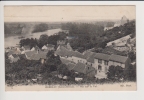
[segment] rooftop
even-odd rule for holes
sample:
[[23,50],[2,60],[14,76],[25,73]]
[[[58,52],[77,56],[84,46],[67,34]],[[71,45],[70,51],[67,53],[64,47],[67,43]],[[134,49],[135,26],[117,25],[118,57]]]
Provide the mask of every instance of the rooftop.
[[82,63],[78,62],[80,63],[77,63],[75,67],[73,69],[74,71],[85,74],[90,73],[90,72],[96,70],[94,68],[88,65],[86,65]]
[[94,58],[105,60],[109,60],[109,59],[111,55],[100,53],[96,53],[96,56]]
[[75,67],[72,69],[77,72],[86,74],[85,71],[86,73],[85,68],[86,67],[85,64],[78,62],[80,63],[77,63]]
[[63,56],[73,56],[81,58],[84,58],[84,56],[80,53],[78,51],[74,51],[70,50],[65,47],[60,45],[56,51],[55,53],[58,55]]
[[62,63],[67,65],[68,64],[72,61],[70,61],[62,58],[60,58]]
[[19,57],[17,56],[19,55],[13,54],[11,55],[15,58]]
[[37,46],[36,46],[32,48],[35,48],[35,50],[39,50],[41,49]]
[[116,62],[125,63],[128,58],[128,57],[118,55],[114,55],[114,54],[110,56],[109,60],[116,61]]
[[89,51],[85,51],[83,54],[85,58],[86,58],[88,62],[92,62],[93,63],[94,62],[94,58],[96,55],[96,53]]
[[26,45],[22,46],[22,47],[27,50],[28,49],[30,49],[30,46]]
[[42,59],[46,59],[46,57],[47,53],[45,52],[41,52],[39,53],[33,54],[31,57],[32,60],[38,60],[42,58]]
[[24,53],[29,57],[33,55],[33,54],[37,52],[38,51],[28,51]]

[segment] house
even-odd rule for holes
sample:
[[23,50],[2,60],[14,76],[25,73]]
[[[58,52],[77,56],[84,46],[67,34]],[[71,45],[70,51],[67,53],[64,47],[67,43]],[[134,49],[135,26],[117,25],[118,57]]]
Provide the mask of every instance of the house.
[[67,43],[67,45],[63,44],[63,46],[62,44],[57,47],[58,50],[61,46],[65,47],[67,50],[72,51],[73,50],[71,46],[70,47],[70,43]]
[[19,56],[16,55],[16,54],[12,54],[8,56],[9,59],[11,63],[16,62],[20,59]]
[[22,48],[18,48],[18,46],[16,49],[17,53],[21,54],[24,50]]
[[130,59],[128,57],[117,55],[113,55],[115,54],[111,55],[101,53],[97,53],[94,60],[94,66],[96,67],[94,67],[97,71],[96,76],[94,77],[99,78],[107,78],[107,74],[106,73],[108,72],[109,66],[113,65],[116,66],[120,66],[125,69],[126,68],[128,67],[130,63]]
[[128,47],[124,46],[117,46],[112,48],[116,49],[114,50],[123,51],[128,51],[130,49]]
[[104,27],[104,31],[110,30],[111,29],[115,27]]
[[24,51],[30,50],[30,46],[26,45],[21,47]]
[[116,45],[121,43],[126,44],[128,39],[131,38],[130,35],[125,36],[123,37],[110,42],[108,42],[106,46],[111,46]]
[[127,68],[131,62],[130,58],[129,58],[125,56],[115,55],[114,54],[110,56],[109,61],[109,66],[113,65],[116,66],[121,66],[123,68]]
[[114,44],[113,47],[115,50],[122,51],[128,51],[129,49],[128,45],[127,47],[126,41],[125,43]]
[[43,65],[46,61],[47,56],[46,58],[47,52],[38,52],[40,53],[36,53],[31,56],[31,60],[40,60],[40,61]]
[[90,77],[94,77],[96,73],[96,72],[95,68],[91,67],[92,66],[86,65],[84,64],[79,62],[79,64],[78,62],[72,70],[74,70],[76,72],[84,74]]
[[85,63],[91,66],[94,67],[94,58],[96,55],[96,53],[90,51],[86,51],[84,52],[83,53],[83,54],[86,60],[88,61]]
[[85,59],[84,55],[83,55],[77,51],[72,51],[71,55],[72,53],[72,61],[76,63],[78,63],[78,62],[86,64],[87,60]]
[[136,45],[134,44],[134,42],[135,44],[134,39],[130,39],[129,35],[127,38],[129,38],[127,40],[123,40],[123,42],[115,43],[113,41],[113,48],[119,51],[132,51],[134,46]]
[[46,50],[45,51],[47,50],[50,51],[51,50],[55,50],[54,46],[55,48],[55,46],[51,44],[46,44],[48,45],[44,45],[42,48],[42,50]]
[[77,81],[78,82],[83,80],[83,78],[75,77],[75,81]]
[[55,53],[55,54],[61,56],[59,57],[73,62],[76,63],[80,62],[85,63],[87,62],[84,56],[85,55],[83,55],[77,51],[70,50],[65,47],[60,45],[57,49]]
[[37,46],[36,46],[32,48],[31,51],[35,51],[39,50],[40,52],[40,48]]
[[46,58],[47,52],[36,50],[38,51],[29,51],[25,53],[26,58],[30,60],[40,60],[42,64],[44,64],[46,60]]
[[24,53],[26,54],[25,55],[27,59],[31,60],[31,56],[36,53],[38,52],[36,51],[28,51]]
[[94,67],[97,71],[96,74],[96,78],[102,78],[100,77],[105,78],[108,76],[106,74],[108,71],[109,66],[108,63],[110,55],[105,54],[101,53],[97,53],[94,59]]

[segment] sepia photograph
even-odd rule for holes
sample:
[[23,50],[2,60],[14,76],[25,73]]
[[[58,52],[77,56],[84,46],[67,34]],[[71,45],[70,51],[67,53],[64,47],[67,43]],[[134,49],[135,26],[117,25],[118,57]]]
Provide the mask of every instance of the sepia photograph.
[[137,77],[136,54],[136,5],[98,5],[72,5],[74,6],[66,5],[24,5],[5,5],[4,8],[4,31],[5,75],[5,91],[137,91]]

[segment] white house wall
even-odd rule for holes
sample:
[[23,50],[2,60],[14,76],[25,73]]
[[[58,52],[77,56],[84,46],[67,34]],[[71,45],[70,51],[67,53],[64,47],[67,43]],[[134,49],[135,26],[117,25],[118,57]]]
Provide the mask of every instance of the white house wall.
[[47,49],[47,47],[45,46],[43,46],[42,49]]
[[76,63],[78,63],[78,61],[82,63],[86,63],[88,61],[85,59],[72,56],[73,61]]
[[[98,59],[95,59],[94,62],[94,66],[96,70],[98,70],[98,66],[99,64],[102,68],[101,72],[102,71],[104,73],[108,72],[105,70],[107,69],[108,71],[109,65],[110,64],[106,65],[104,64],[104,60],[102,60],[102,63],[98,63]],[[108,61],[108,63],[109,63],[109,62]]]
[[31,50],[32,51],[36,50],[35,49],[34,46]]
[[120,67],[125,68],[125,64],[119,63],[120,62],[109,61],[109,66],[113,65],[116,66],[122,66]]

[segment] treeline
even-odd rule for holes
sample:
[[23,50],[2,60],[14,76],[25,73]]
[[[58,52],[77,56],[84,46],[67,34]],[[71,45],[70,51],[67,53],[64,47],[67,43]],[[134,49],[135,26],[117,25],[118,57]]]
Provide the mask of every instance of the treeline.
[[65,30],[69,30],[69,34],[72,35],[77,35],[75,36],[80,35],[80,36],[83,35],[87,35],[85,36],[90,35],[95,35],[103,33],[103,31],[104,27],[101,25],[96,24],[82,23],[64,23],[66,24],[62,24],[62,29]]
[[25,39],[21,39],[19,43],[21,47],[25,45],[29,45],[30,47],[31,48],[37,45],[37,46],[41,48],[43,46],[47,44],[50,44],[57,45],[57,41],[60,40],[64,40],[66,38],[66,34],[64,32],[60,32],[56,35],[53,35],[49,36],[45,34],[41,35],[39,39],[32,39],[34,38],[28,39],[30,38]]
[[42,23],[40,24],[36,24],[33,29],[32,33],[41,32],[48,30],[48,24]]
[[23,27],[24,26],[17,23],[12,23],[14,24],[10,23],[4,23],[4,34],[7,35],[7,34],[10,35],[17,34],[21,34]]

